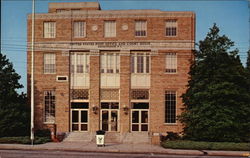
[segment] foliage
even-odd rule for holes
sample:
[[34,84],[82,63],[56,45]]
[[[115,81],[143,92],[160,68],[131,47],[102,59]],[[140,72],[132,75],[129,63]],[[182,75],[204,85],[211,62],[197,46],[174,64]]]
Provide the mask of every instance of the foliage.
[[246,67],[249,72],[250,72],[250,48],[247,53],[247,58]]
[[162,135],[160,139],[162,140],[160,141],[171,140],[177,140],[181,139],[180,135],[178,133],[172,132],[167,132],[167,135],[165,136]]
[[207,142],[191,141],[187,141],[180,140],[176,141],[165,141],[160,144],[165,148],[181,149],[185,149],[202,150],[224,150],[241,151],[248,151],[250,148],[250,144],[248,143],[241,143],[223,142]]
[[191,69],[189,73],[191,77],[188,84],[188,88],[186,93],[182,95],[185,106],[185,110],[178,119],[185,125],[184,131],[185,137],[192,140],[209,141],[232,141],[236,142],[243,141],[249,141],[250,135],[250,98],[249,89],[250,85],[247,73],[241,63],[238,54],[237,56],[238,50],[231,50],[233,43],[228,37],[219,35],[219,28],[214,24],[207,36],[204,40],[199,42],[199,50],[195,52],[195,60],[192,64]]
[[49,129],[40,129],[35,131],[35,136],[38,137],[46,137],[50,138],[51,137],[51,133]]
[[[31,142],[30,137],[26,136],[24,137],[4,137],[0,138],[0,143],[3,144],[31,144]],[[43,144],[51,141],[50,138],[46,137],[35,137],[34,144]]]
[[21,136],[28,135],[29,131],[29,109],[27,105],[27,98],[25,94],[24,93],[20,94],[16,93],[16,89],[24,87],[22,85],[17,82],[20,78],[20,77],[15,71],[13,67],[12,63],[10,63],[6,56],[1,53],[0,54],[0,119],[0,137],[7,136]]

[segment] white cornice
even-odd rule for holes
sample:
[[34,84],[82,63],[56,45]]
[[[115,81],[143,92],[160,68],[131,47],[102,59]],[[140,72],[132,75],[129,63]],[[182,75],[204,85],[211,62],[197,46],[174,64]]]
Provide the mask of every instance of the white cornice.
[[[97,10],[91,11],[86,11],[82,10],[84,11],[71,12],[69,11],[57,13],[50,13],[36,14],[35,17],[37,19],[61,19],[78,18],[82,19],[91,18],[139,18],[146,17],[144,18],[151,17],[167,17],[165,18],[172,17],[194,17],[195,13],[193,12],[172,12],[156,10],[116,10],[102,11]],[[27,19],[31,19],[31,14],[29,14]]]

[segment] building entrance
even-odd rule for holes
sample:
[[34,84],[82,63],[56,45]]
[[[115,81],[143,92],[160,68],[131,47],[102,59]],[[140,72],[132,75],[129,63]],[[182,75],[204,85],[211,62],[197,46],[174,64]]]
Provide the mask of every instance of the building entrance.
[[88,113],[89,115],[88,103],[71,103],[71,130],[72,132],[81,131],[88,131],[89,126],[88,123],[89,125],[88,121],[89,119]]
[[131,131],[136,131],[140,132],[144,131],[148,131],[149,127],[148,126],[149,122],[148,120],[149,116],[148,103],[133,103],[132,105],[133,109],[131,111]]
[[118,131],[119,113],[119,103],[116,103],[113,102],[109,103],[101,103],[101,117],[100,115],[101,120],[100,121],[101,129],[105,131]]

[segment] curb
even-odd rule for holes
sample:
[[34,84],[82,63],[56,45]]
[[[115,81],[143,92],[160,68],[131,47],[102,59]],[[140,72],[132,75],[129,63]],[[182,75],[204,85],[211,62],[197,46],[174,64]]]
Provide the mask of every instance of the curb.
[[187,152],[181,150],[167,149],[165,150],[172,150],[170,151],[151,151],[147,151],[143,152],[139,151],[124,151],[117,149],[104,149],[106,148],[99,150],[89,150],[73,149],[53,148],[34,148],[34,146],[20,147],[0,146],[0,150],[28,150],[37,151],[41,150],[48,151],[57,151],[76,152],[82,152],[109,153],[134,154],[150,154],[169,155],[181,155],[200,156],[223,156],[242,157],[250,157],[250,152],[245,151],[247,152],[241,151],[244,153],[237,153],[233,151],[218,151],[200,150],[190,150]]

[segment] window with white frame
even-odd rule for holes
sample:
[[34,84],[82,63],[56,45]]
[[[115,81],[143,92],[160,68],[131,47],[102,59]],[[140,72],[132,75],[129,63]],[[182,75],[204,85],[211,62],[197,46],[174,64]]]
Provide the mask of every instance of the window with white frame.
[[176,123],[176,91],[166,91],[165,94],[165,123]]
[[56,71],[56,57],[55,53],[45,53],[44,56],[44,73],[47,74],[54,74]]
[[116,37],[116,22],[114,21],[104,21],[104,37]]
[[55,91],[51,90],[47,90],[49,91],[44,91],[44,101],[45,113],[44,122],[49,123],[54,123],[55,121]]
[[79,73],[77,74],[84,73],[89,73],[89,54],[87,53],[72,53],[71,56],[71,73]]
[[101,73],[119,73],[120,69],[120,57],[118,53],[102,53],[101,56]]
[[74,22],[74,37],[77,38],[85,37],[86,28],[85,24],[86,26],[85,22],[81,21],[76,21],[78,22]]
[[150,69],[150,58],[149,53],[134,53],[136,54],[132,54],[131,59],[131,72],[134,73],[149,73]]
[[168,73],[176,73],[177,71],[177,54],[175,53],[166,53],[166,68],[165,72]]
[[138,37],[142,36],[146,36],[147,34],[147,21],[143,20],[137,20],[139,21],[135,21],[135,36],[140,36]]
[[67,11],[64,9],[56,9],[57,14],[58,13]]
[[167,20],[166,23],[166,36],[176,36],[177,34],[177,20]]
[[44,22],[44,38],[55,38],[56,36],[56,23],[54,22]]

